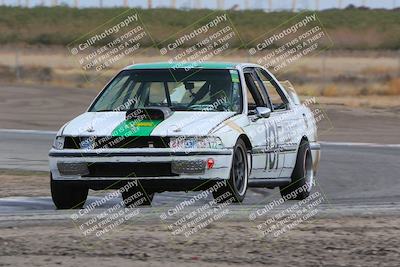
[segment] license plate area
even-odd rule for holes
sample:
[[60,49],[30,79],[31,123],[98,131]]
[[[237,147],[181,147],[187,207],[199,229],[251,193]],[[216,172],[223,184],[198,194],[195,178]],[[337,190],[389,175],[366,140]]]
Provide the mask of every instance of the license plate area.
[[204,174],[206,162],[203,160],[180,160],[178,161],[172,161],[171,168],[171,169],[173,173],[182,174]]
[[57,167],[61,175],[66,175],[64,176],[73,175],[81,175],[79,176],[87,175],[89,174],[89,170],[86,162],[68,162],[70,163],[64,162],[58,162],[57,165]]

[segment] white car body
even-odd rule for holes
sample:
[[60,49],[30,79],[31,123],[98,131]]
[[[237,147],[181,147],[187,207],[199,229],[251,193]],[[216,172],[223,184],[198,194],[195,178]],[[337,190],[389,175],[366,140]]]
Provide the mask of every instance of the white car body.
[[[296,163],[297,154],[301,141],[305,140],[309,143],[312,154],[312,162],[314,175],[317,171],[320,155],[320,147],[317,141],[317,129],[313,114],[310,109],[299,102],[294,92],[288,92],[274,76],[267,70],[256,64],[234,64],[218,65],[218,68],[226,68],[238,71],[240,81],[243,104],[241,113],[229,112],[175,111],[156,126],[149,136],[168,138],[180,136],[189,137],[211,137],[222,142],[222,147],[214,148],[200,148],[196,149],[163,147],[157,149],[150,141],[148,147],[132,148],[103,148],[99,149],[77,148],[67,148],[57,149],[53,147],[49,153],[49,162],[52,179],[69,181],[88,182],[95,188],[96,183],[102,181],[129,180],[136,179],[149,181],[170,182],[170,186],[163,187],[159,185],[155,191],[173,190],[173,186],[180,190],[191,190],[187,187],[178,185],[187,181],[229,180],[232,163],[233,149],[238,139],[242,138],[245,142],[248,149],[249,173],[248,182],[249,186],[264,187],[272,188],[290,183],[290,178]],[[249,114],[247,99],[248,90],[245,79],[244,73],[254,68],[263,69],[279,87],[287,101],[287,106],[285,110],[271,110],[269,117],[261,117],[256,114]],[[86,112],[67,123],[59,130],[57,136],[66,137],[75,137],[111,136],[113,130],[125,120],[126,112],[110,111],[112,112]],[[113,164],[120,163],[146,163],[152,175],[122,177],[118,175],[81,175],[77,169],[75,174],[73,168],[80,168],[70,163],[87,164],[107,163],[112,174]],[[183,172],[177,174],[165,176],[157,171],[157,164],[153,169],[151,164],[185,162],[207,162],[208,158],[213,160],[213,168],[206,168],[199,173]],[[59,169],[60,164],[73,167],[66,173],[61,173]],[[127,67],[126,69],[136,68],[145,69],[152,65],[141,64]],[[207,63],[198,68],[208,68]],[[196,183],[189,185],[195,187]]]

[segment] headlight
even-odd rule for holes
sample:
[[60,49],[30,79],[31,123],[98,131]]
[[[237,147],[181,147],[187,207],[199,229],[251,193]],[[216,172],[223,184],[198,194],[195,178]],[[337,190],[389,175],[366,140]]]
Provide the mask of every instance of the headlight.
[[64,147],[64,137],[62,136],[57,136],[54,140],[53,144],[53,148],[57,149],[58,150],[62,150]]
[[223,145],[221,139],[217,137],[185,137],[181,136],[183,137],[176,137],[170,138],[170,142],[169,144],[170,148],[177,149],[199,149],[204,148],[219,149],[223,148]]

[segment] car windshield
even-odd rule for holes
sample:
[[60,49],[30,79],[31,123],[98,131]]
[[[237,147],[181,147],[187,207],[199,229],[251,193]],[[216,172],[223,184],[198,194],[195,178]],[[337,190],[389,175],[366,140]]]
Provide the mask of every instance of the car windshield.
[[181,69],[155,69],[151,70],[125,70],[119,73],[97,98],[89,110],[91,112],[114,111],[125,111],[130,109],[152,107],[167,107],[177,111],[222,111],[241,112],[241,102],[242,104],[239,78],[237,70],[206,69],[193,69],[189,70]]

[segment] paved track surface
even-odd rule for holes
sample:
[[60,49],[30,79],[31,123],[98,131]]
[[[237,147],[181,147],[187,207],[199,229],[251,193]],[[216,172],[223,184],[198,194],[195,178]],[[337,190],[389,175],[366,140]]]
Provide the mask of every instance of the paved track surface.
[[[336,210],[352,212],[362,211],[369,212],[378,210],[387,211],[399,207],[400,199],[400,186],[398,182],[400,165],[400,147],[396,145],[362,144],[343,143],[322,143],[322,157],[315,190],[324,195],[324,201],[323,210]],[[54,132],[24,131],[16,131],[0,130],[0,168],[48,171],[47,160],[47,154],[54,136]],[[0,214],[19,216],[35,216],[30,218],[52,218],[52,216],[67,216],[68,213],[54,213],[54,208],[50,196],[36,197],[22,197],[0,198]],[[244,203],[234,208],[239,213],[244,210],[251,210],[256,207],[260,207],[279,197],[279,190],[258,189],[250,189]],[[164,193],[156,195],[154,202],[154,208],[145,210],[150,215],[163,209],[163,207],[173,206],[184,200],[193,196],[195,193]],[[92,195],[87,202],[90,203],[101,197]],[[114,202],[109,202],[105,207],[112,206]]]

